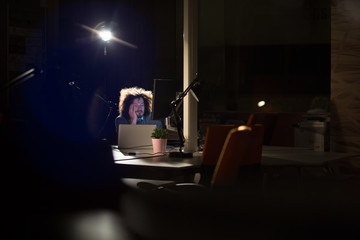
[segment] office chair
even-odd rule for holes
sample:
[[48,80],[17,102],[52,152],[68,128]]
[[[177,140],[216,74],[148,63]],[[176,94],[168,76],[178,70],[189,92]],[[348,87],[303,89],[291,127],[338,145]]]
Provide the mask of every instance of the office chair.
[[207,127],[204,144],[201,162],[200,173],[200,179],[199,183],[205,185],[210,186],[211,181],[214,171],[216,165],[220,155],[223,146],[227,136],[230,131],[236,127],[236,125],[209,125]]
[[236,184],[239,177],[239,171],[246,166],[259,166],[261,162],[262,149],[264,129],[263,125],[256,124],[256,125],[245,126],[240,126],[231,130],[227,136],[214,172],[211,182],[212,187],[223,186],[230,186]]
[[204,144],[203,149],[203,151],[201,163],[203,165],[211,166],[215,166],[217,162],[226,138],[229,132],[237,126],[235,125],[208,125],[207,128]]
[[252,112],[249,116],[248,120],[247,121],[246,125],[249,126],[253,124],[255,114],[253,113]]

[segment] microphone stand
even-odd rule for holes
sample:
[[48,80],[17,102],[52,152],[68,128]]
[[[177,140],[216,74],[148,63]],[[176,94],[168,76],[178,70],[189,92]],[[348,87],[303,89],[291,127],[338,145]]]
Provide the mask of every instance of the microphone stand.
[[180,146],[179,147],[179,152],[171,152],[169,153],[169,157],[188,158],[192,157],[194,155],[191,153],[184,153],[182,150],[183,146],[184,148],[185,139],[184,137],[182,128],[180,123],[181,123],[180,117],[177,111],[177,107],[183,100],[187,94],[195,85],[199,84],[197,77],[187,88],[187,89],[180,94],[177,99],[171,102],[170,105],[171,105],[173,114],[175,118],[175,122],[179,139]]

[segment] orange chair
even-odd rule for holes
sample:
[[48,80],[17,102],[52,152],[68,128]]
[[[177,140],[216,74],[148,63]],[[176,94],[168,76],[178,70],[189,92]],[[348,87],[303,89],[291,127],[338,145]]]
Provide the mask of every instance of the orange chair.
[[237,128],[231,130],[227,136],[214,172],[211,183],[212,186],[227,186],[234,185],[237,181],[239,175],[238,174],[241,167],[246,166],[253,165],[261,163],[262,146],[263,142],[264,129],[263,125],[252,125],[250,126],[241,126]]
[[211,179],[216,165],[226,138],[229,132],[237,126],[235,125],[209,125],[207,127],[203,150],[201,162],[200,179],[200,183],[204,185],[210,185]]
[[249,116],[248,120],[247,121],[246,125],[249,126],[253,124],[255,114],[253,113],[252,112]]
[[204,144],[201,164],[207,166],[215,166],[226,138],[231,129],[235,128],[237,126],[235,125],[209,125],[207,128]]

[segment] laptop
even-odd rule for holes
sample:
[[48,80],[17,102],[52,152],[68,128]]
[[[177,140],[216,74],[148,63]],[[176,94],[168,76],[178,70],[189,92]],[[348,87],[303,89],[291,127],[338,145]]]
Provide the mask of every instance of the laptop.
[[120,149],[139,148],[144,147],[148,147],[152,146],[152,140],[151,136],[153,131],[156,127],[156,125],[139,125],[123,124],[119,124],[118,131],[118,148]]

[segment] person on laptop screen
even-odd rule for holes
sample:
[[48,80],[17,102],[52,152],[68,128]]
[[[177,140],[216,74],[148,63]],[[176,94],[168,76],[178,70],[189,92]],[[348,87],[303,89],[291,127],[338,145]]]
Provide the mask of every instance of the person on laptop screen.
[[151,112],[152,102],[152,92],[138,87],[134,87],[132,88],[125,88],[120,91],[119,104],[119,116],[115,120],[116,129],[117,133],[119,124],[145,124],[156,125],[157,128],[162,128],[162,124],[160,120],[152,120]]

